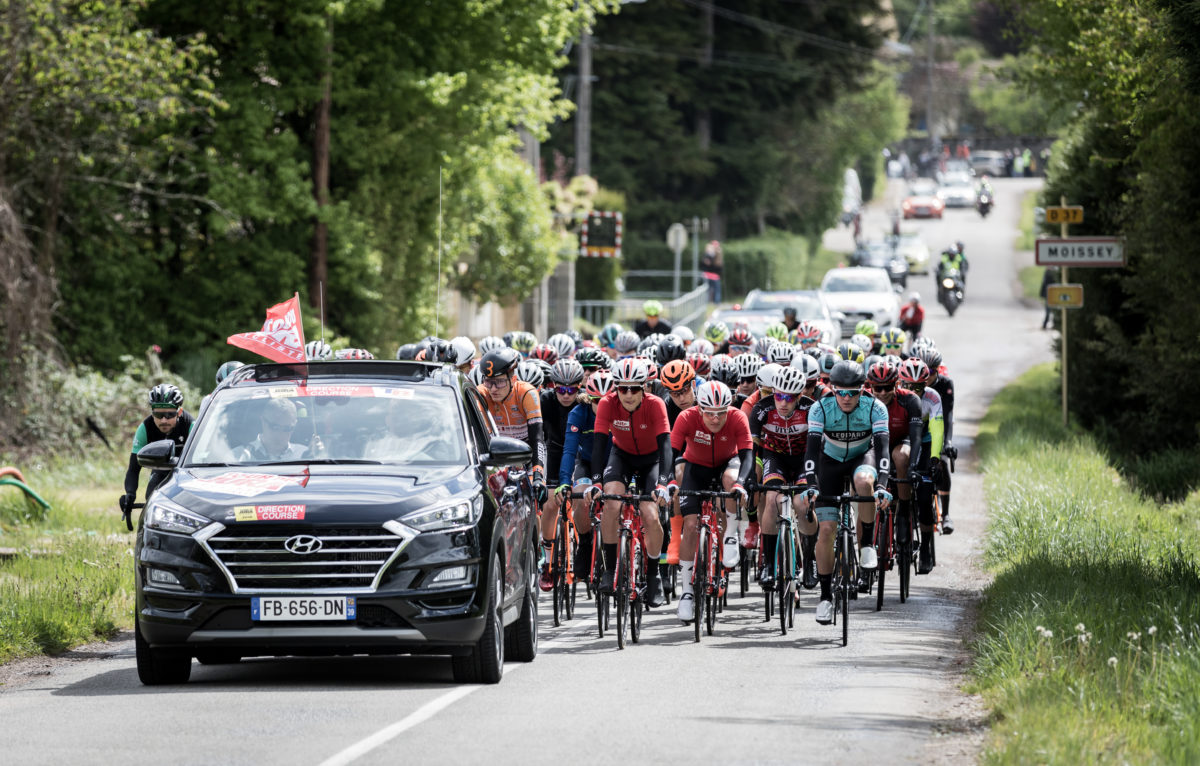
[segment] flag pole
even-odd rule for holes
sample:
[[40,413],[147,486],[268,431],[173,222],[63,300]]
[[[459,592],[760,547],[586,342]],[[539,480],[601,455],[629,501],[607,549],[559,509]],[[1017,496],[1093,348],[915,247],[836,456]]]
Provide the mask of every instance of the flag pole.
[[319,282],[319,299],[320,319],[321,339],[323,345],[325,341],[324,307],[323,299],[324,293],[324,284],[323,280]]
[[439,201],[438,224],[438,250],[436,280],[437,284],[437,296],[435,310],[435,326],[434,337],[440,337],[440,291],[442,274],[441,269],[442,247],[443,190],[443,174],[444,166],[439,166]]

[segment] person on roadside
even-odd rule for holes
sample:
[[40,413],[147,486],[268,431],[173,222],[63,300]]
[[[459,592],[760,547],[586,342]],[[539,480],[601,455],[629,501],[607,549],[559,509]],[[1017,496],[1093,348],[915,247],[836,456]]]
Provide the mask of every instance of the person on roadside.
[[[177,454],[184,444],[193,424],[193,416],[182,408],[184,398],[179,388],[170,384],[159,384],[149,389],[148,400],[151,413],[139,426],[134,435],[131,453],[124,481],[124,493],[119,499],[119,507],[127,516],[135,502],[140,476],[141,467],[137,457],[140,450],[152,442],[169,439],[174,442]],[[153,471],[147,483],[145,496],[147,501],[155,489],[169,475],[169,471]]]
[[721,245],[717,240],[712,240],[706,245],[704,254],[700,260],[700,268],[709,292],[709,302],[715,305],[721,303],[721,283],[723,268],[723,257]]
[[660,317],[664,307],[660,301],[653,299],[649,299],[642,305],[645,318],[635,323],[634,331],[641,340],[652,334],[659,334],[664,335],[669,334],[672,330],[671,324]]
[[1039,293],[1044,306],[1044,315],[1041,329],[1046,330],[1053,326],[1053,317],[1052,310],[1047,300],[1049,286],[1060,283],[1059,275],[1057,267],[1047,267],[1044,271]]

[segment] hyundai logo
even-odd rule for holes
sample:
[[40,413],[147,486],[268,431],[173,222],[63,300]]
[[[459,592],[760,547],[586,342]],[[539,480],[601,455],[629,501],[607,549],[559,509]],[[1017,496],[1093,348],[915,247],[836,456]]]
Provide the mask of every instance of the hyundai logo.
[[285,549],[297,555],[306,555],[318,552],[322,549],[323,543],[321,539],[311,535],[297,535],[290,538],[284,542]]

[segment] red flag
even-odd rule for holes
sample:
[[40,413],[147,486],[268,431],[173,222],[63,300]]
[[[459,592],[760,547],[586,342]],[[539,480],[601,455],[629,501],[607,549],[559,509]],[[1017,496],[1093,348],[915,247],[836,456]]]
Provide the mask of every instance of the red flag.
[[268,309],[266,313],[266,321],[260,331],[233,335],[226,340],[229,344],[252,351],[274,361],[286,363],[307,361],[304,349],[305,344],[302,327],[298,294],[294,294],[293,298]]

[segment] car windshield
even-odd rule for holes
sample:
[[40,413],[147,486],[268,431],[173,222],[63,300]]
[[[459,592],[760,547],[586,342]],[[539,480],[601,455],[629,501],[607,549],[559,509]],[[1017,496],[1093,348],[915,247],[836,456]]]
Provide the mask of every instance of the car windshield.
[[191,436],[194,446],[185,466],[218,465],[232,466],[292,463],[364,463],[394,465],[465,465],[468,461],[464,432],[451,390],[358,383],[339,385],[292,381],[243,389],[227,389],[217,393]]
[[796,309],[798,319],[820,319],[824,318],[819,299],[809,295],[800,295],[793,293],[759,293],[748,300],[744,306],[745,310],[781,310],[788,307]]
[[834,274],[829,276],[821,288],[828,292],[890,292],[890,281],[886,274],[868,273],[857,273],[855,274]]
[[910,196],[931,196],[936,192],[937,184],[932,181],[919,181],[913,183],[910,188]]

